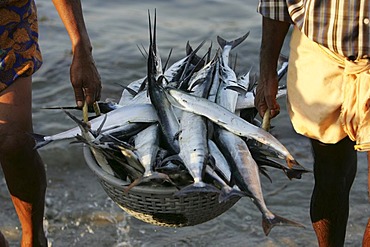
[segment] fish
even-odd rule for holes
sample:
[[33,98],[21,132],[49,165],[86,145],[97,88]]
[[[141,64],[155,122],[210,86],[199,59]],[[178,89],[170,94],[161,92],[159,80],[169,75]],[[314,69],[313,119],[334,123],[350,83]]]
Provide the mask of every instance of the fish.
[[254,160],[255,160],[260,167],[270,167],[282,170],[287,177],[291,180],[292,179],[300,179],[304,173],[311,173],[312,171],[301,166],[295,166],[292,168],[290,168],[284,165],[278,157],[278,154],[265,146],[262,146],[254,140],[251,139],[246,141],[246,142]]
[[217,38],[218,42],[222,49],[220,61],[220,75],[221,83],[219,87],[216,99],[216,102],[220,105],[224,107],[234,113],[238,96],[238,92],[230,89],[227,87],[233,86],[238,87],[236,74],[235,74],[234,70],[229,67],[229,55],[230,51],[244,41],[248,36],[249,32],[243,36],[235,40],[231,41],[227,41],[218,35]]
[[[108,145],[113,149],[117,150],[122,153],[122,154],[126,159],[128,165],[126,168],[130,170],[131,180],[134,181],[141,177],[145,173],[145,169],[141,163],[139,158],[135,152],[134,153],[134,148],[127,147],[126,143],[108,134],[108,135],[105,137],[110,138],[111,142]],[[127,193],[130,188],[131,190],[131,186],[128,186],[125,190]]]
[[[94,156],[99,166],[107,173],[111,175],[115,175],[113,170],[109,164],[105,156],[100,149],[93,145],[93,142],[95,138],[93,134],[90,131],[88,124],[80,120],[79,120],[73,115],[66,110],[63,111],[71,118],[71,119],[77,123],[79,128],[81,132],[81,138],[85,140],[83,141],[90,146],[90,150]],[[104,124],[106,120],[106,115],[104,120],[99,128],[100,130]],[[75,136],[77,137],[80,135],[78,134]]]
[[219,194],[218,201],[219,203],[223,203],[229,200],[234,197],[243,197],[246,195],[236,186],[232,187],[222,179],[219,175],[211,166],[207,165],[205,168],[206,175],[210,176],[213,179],[221,186],[221,189]]
[[174,185],[176,184],[173,183],[168,175],[163,173],[154,171],[154,166],[159,149],[158,124],[152,124],[134,136],[134,148],[133,152],[137,155],[138,160],[144,169],[144,173],[134,181],[130,185],[127,189],[127,191],[133,187],[143,183],[155,180],[161,183],[166,181]]
[[[89,122],[92,131],[98,129],[102,123],[105,118],[106,120],[103,127],[101,131],[103,132],[121,126],[129,124],[134,122],[149,123],[153,123],[158,121],[158,117],[155,110],[151,104],[137,104],[118,108],[100,116],[93,119]],[[75,127],[59,133],[51,135],[45,135],[34,133],[30,133],[36,141],[34,148],[37,149],[42,147],[54,141],[70,139],[81,133],[81,130],[79,126]]]
[[231,181],[232,178],[231,169],[228,162],[225,157],[214,142],[210,139],[208,139],[208,143],[210,154],[214,160],[214,164],[206,166],[206,172],[221,184],[222,188],[219,197],[219,202],[221,203],[226,201],[235,196],[240,197],[244,197],[248,195],[244,192],[243,192],[235,185]]
[[176,196],[184,196],[189,193],[198,192],[208,192],[212,191],[219,192],[217,188],[208,184],[203,181],[205,167],[208,161],[208,157],[209,153],[208,151],[207,134],[207,128],[205,123],[201,116],[187,112],[184,112],[181,118],[181,129],[179,137],[179,141],[180,149],[179,156],[184,163],[185,166],[194,180],[193,184],[186,187],[175,193]]
[[[189,112],[183,111],[180,121],[179,143],[180,149],[179,156],[188,170],[190,174],[194,179],[194,183],[182,189],[175,194],[178,196],[182,196],[194,192],[208,192],[212,191],[219,192],[219,190],[213,186],[206,183],[203,180],[205,169],[209,157],[207,128],[206,119],[202,116]],[[212,80],[213,69],[215,60],[212,60],[192,77],[190,82],[189,89],[195,95],[202,97],[206,97],[208,94]]]
[[[122,106],[112,101],[106,101],[104,102],[100,101],[95,103],[99,104],[98,105],[100,112],[104,114],[105,114]],[[47,107],[42,107],[42,109],[63,110],[82,110],[82,109],[76,106],[49,106]],[[91,113],[95,113],[93,106],[89,106],[88,108],[88,112]]]
[[146,76],[145,77],[138,79],[129,83],[128,86],[124,87],[124,89],[121,94],[121,96],[118,102],[118,105],[124,106],[130,104],[133,99],[136,95],[144,90],[147,79]]
[[176,62],[165,71],[164,74],[165,77],[169,83],[168,87],[169,86],[174,87],[179,87],[183,80],[191,76],[191,74],[195,71],[195,67],[200,63],[196,59],[196,54],[204,44],[205,42],[206,41],[202,41],[195,49],[190,48],[189,49],[190,45],[188,41],[186,46],[187,50],[187,54],[186,57]]
[[264,200],[260,179],[258,166],[252,157],[246,144],[240,137],[222,128],[218,128],[216,136],[217,144],[221,146],[220,150],[225,156],[232,166],[233,175],[233,179],[235,179],[236,185],[249,196],[251,197],[253,202],[261,212],[262,216],[262,225],[265,235],[267,236],[273,227],[279,225],[286,225],[300,227],[304,227],[302,224],[286,219],[273,213],[268,209]]
[[[237,91],[238,93],[235,110],[241,110],[251,108],[255,108],[254,99],[255,101],[255,87],[250,91],[248,91],[239,86],[237,89],[234,87],[228,87],[229,89]],[[276,97],[276,99],[278,99],[286,96],[287,90],[285,85],[281,86],[279,86],[278,91]]]
[[167,97],[172,105],[181,109],[195,113],[206,117],[213,122],[218,125],[239,136],[241,136],[254,139],[261,143],[270,147],[279,153],[279,157],[285,159],[289,167],[300,166],[300,165],[294,158],[284,145],[268,132],[261,128],[257,127],[243,119],[237,116],[223,107],[204,98],[195,96],[177,89],[169,88],[166,89]]
[[150,41],[148,56],[147,72],[148,84],[148,91],[152,105],[153,105],[157,113],[158,117],[158,121],[165,141],[169,149],[174,153],[179,153],[179,147],[178,140],[174,138],[178,133],[179,131],[179,122],[166,96],[164,89],[160,84],[160,81],[167,79],[162,75],[157,78],[157,72],[159,64],[159,59],[157,55],[156,38],[156,17],[154,17],[154,23],[153,34],[152,31],[150,16],[149,17]]

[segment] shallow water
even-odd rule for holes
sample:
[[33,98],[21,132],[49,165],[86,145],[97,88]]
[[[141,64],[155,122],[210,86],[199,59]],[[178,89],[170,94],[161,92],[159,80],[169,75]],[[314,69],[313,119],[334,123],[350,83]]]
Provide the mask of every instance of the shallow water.
[[[305,174],[301,180],[289,181],[281,172],[269,170],[273,179],[272,183],[262,177],[263,188],[267,205],[274,212],[282,216],[304,224],[306,229],[286,227],[275,227],[268,237],[264,236],[261,226],[261,217],[259,212],[249,199],[243,198],[228,211],[215,219],[200,225],[181,228],[169,228],[154,226],[140,221],[123,212],[105,193],[95,176],[85,163],[80,145],[72,145],[67,142],[60,142],[48,145],[40,150],[47,168],[48,184],[45,223],[50,243],[54,246],[114,246],[118,247],[135,246],[254,246],[262,247],[289,246],[316,246],[316,239],[309,220],[309,203],[313,182],[313,174]],[[256,1],[227,0],[185,1],[174,0],[168,1],[145,1],[91,0],[83,2],[85,18],[94,48],[94,55],[103,83],[102,99],[109,98],[118,99],[124,85],[145,75],[146,69],[145,61],[136,45],[148,47],[148,22],[147,11],[157,9],[158,37],[158,46],[163,58],[173,48],[172,62],[184,56],[186,41],[195,46],[202,41],[213,42],[213,47],[217,47],[216,38],[218,34],[227,39],[234,39],[250,31],[249,37],[236,51],[238,55],[238,66],[236,70],[242,73],[250,70],[258,72],[258,56],[261,27],[261,18],[256,12]],[[75,125],[65,114],[55,110],[41,110],[43,106],[74,105],[74,98],[69,81],[70,41],[50,1],[37,0],[40,23],[40,41],[44,58],[44,66],[34,75],[34,132],[45,134],[54,134]],[[358,172],[350,198],[351,204],[346,242],[346,246],[360,246],[364,228],[370,213],[367,197],[367,169],[364,155],[359,153],[359,163]],[[312,169],[312,158],[308,141],[294,132],[290,124],[284,105],[284,99],[281,99],[282,113],[271,122],[275,126],[271,131],[306,168]],[[0,229],[13,246],[19,246],[20,226],[8,195],[2,173],[0,176]],[[287,45],[283,49],[287,56]]]

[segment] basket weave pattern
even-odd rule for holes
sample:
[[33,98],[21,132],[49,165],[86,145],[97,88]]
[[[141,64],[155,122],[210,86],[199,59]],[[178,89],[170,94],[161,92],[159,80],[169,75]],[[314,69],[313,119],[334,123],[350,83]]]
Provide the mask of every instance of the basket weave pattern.
[[210,220],[220,215],[232,207],[240,198],[234,197],[223,203],[218,203],[218,198],[219,194],[214,192],[206,193],[195,193],[182,197],[177,197],[173,194],[178,190],[174,187],[162,186],[152,187],[139,185],[130,189],[128,193],[124,192],[125,186],[117,183],[117,179],[107,174],[98,166],[88,148],[84,147],[84,153],[85,159],[88,165],[98,177],[101,185],[110,198],[128,213],[138,219],[151,224],[172,227],[179,227],[196,225]]

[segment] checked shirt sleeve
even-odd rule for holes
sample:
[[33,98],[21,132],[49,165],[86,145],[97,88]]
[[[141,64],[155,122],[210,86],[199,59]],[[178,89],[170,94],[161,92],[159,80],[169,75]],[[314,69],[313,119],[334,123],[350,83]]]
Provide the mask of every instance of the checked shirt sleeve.
[[288,7],[286,1],[284,0],[259,0],[259,3],[257,8],[257,12],[261,14],[262,16],[275,20],[285,22],[293,23],[288,11]]

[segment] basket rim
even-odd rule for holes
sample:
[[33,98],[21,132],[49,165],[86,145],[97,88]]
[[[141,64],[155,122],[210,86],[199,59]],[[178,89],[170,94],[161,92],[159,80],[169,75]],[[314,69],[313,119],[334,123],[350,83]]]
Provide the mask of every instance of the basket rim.
[[[84,143],[83,149],[84,159],[85,157],[85,162],[98,178],[118,188],[124,190],[130,183],[114,176],[108,173],[101,168],[97,163],[91,152],[89,147]],[[143,193],[158,194],[170,194],[179,190],[174,186],[157,186],[155,187],[142,185],[138,185],[130,189],[130,191],[135,192]]]

